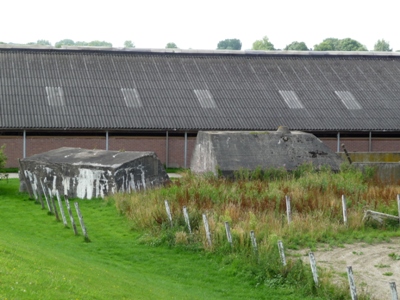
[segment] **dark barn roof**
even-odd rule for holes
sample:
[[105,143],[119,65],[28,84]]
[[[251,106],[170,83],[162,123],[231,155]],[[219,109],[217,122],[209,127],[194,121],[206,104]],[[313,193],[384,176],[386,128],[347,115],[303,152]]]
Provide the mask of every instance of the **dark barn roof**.
[[317,131],[361,130],[378,131],[398,131],[400,127],[400,55],[393,53],[372,53],[368,52],[350,53],[297,52],[213,51],[178,51],[136,49],[132,51],[121,49],[21,49],[0,47],[0,129],[34,129],[151,130],[274,130],[280,125],[288,126],[292,130]]

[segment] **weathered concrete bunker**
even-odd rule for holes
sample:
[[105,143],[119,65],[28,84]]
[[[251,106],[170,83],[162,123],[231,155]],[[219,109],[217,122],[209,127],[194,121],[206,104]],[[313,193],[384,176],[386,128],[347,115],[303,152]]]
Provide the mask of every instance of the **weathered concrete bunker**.
[[21,189],[24,182],[29,192],[35,197],[39,191],[37,190],[54,193],[57,189],[60,195],[66,195],[71,198],[75,198],[89,199],[97,197],[101,197],[118,192],[127,192],[145,189],[161,185],[169,181],[168,175],[154,152],[125,152],[98,150],[91,150],[76,148],[63,147],[58,149],[28,157],[20,161],[21,167]]
[[197,136],[197,139],[191,162],[191,170],[196,173],[212,172],[216,174],[218,169],[225,176],[231,176],[235,171],[243,169],[255,170],[258,166],[263,169],[284,167],[287,171],[292,171],[300,165],[306,163],[311,163],[317,167],[324,165],[329,165],[333,171],[339,170],[342,160],[337,154],[333,152],[316,137],[308,133],[297,131],[290,132],[288,128],[280,126],[277,131],[264,131],[256,132],[242,131],[238,132],[206,131],[200,131]]

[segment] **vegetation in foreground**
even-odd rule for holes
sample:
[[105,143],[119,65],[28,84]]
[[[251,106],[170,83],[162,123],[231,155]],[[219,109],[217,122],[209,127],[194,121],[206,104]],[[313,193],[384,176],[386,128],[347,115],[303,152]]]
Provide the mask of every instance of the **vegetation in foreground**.
[[[109,201],[115,201],[118,211],[127,216],[133,229],[143,233],[142,242],[154,245],[163,244],[196,251],[203,250],[217,257],[222,257],[223,261],[233,274],[242,274],[256,285],[296,287],[304,295],[316,295],[332,299],[347,299],[349,294],[346,282],[342,287],[333,287],[329,282],[329,274],[320,274],[320,285],[317,289],[313,283],[309,268],[298,259],[289,260],[288,266],[282,267],[277,246],[277,240],[282,240],[285,247],[295,249],[306,247],[313,249],[319,243],[327,243],[331,245],[340,245],[346,242],[361,241],[370,242],[389,239],[398,234],[398,224],[386,223],[380,225],[363,223],[364,209],[370,209],[397,215],[396,195],[400,193],[400,187],[396,185],[386,185],[374,179],[373,170],[368,170],[364,173],[348,165],[343,165],[341,172],[335,173],[328,168],[316,170],[310,165],[303,165],[291,174],[281,169],[248,171],[244,170],[237,173],[234,181],[209,175],[196,176],[188,172],[179,180],[167,187],[130,194],[117,195]],[[342,203],[340,198],[345,194],[348,211],[348,225],[343,224]],[[212,245],[208,242],[202,219],[203,213],[207,216],[211,233]],[[291,224],[287,221],[285,196],[290,196],[292,209]],[[224,222],[229,222],[233,240],[232,247],[227,241]],[[188,210],[192,234],[188,231],[183,212],[183,206]],[[250,237],[251,230],[255,233],[257,244],[257,252],[253,247]],[[166,212],[165,201],[167,199],[172,215],[172,226]]]
[[261,285],[257,286],[242,276],[233,275],[234,268],[222,262],[220,257],[201,252],[188,252],[178,248],[154,247],[138,243],[138,234],[130,229],[126,218],[118,214],[114,206],[101,199],[78,201],[82,212],[91,242],[85,243],[80,230],[79,236],[75,236],[71,227],[65,229],[62,222],[56,221],[54,215],[49,215],[46,210],[42,210],[40,205],[29,199],[27,194],[18,192],[19,179],[11,179],[8,182],[0,179],[0,299],[119,299],[299,299],[298,295],[294,289],[289,287],[272,288]]

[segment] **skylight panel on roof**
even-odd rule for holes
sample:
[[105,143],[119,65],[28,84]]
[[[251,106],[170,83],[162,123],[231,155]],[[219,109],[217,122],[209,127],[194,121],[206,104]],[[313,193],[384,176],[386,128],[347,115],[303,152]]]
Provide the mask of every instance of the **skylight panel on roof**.
[[45,87],[46,90],[48,102],[50,106],[63,106],[64,104],[64,102],[63,91],[61,87]]
[[201,107],[206,108],[216,108],[216,104],[209,90],[194,90],[194,92],[196,95],[200,103]]
[[123,94],[125,102],[128,107],[141,107],[143,106],[141,101],[139,95],[138,91],[136,89],[126,88],[128,89],[121,88],[121,90]]
[[302,104],[297,95],[294,91],[282,91],[280,90],[279,92],[282,97],[288,106],[292,109],[300,109],[304,108],[303,104]]
[[335,91],[335,93],[340,99],[347,109],[352,110],[358,109],[362,109],[361,105],[360,105],[351,93],[352,92],[346,91]]

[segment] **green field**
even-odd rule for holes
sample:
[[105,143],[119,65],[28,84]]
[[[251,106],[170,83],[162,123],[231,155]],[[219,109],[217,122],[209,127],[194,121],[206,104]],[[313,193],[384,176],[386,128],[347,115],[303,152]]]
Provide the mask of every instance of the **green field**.
[[308,299],[297,294],[293,287],[272,288],[257,283],[255,279],[239,273],[219,256],[201,251],[186,251],[164,246],[153,247],[139,243],[139,234],[131,231],[125,216],[120,216],[113,204],[108,204],[102,200],[78,201],[92,242],[86,244],[80,231],[79,236],[75,236],[71,228],[66,228],[38,204],[28,199],[28,195],[18,192],[19,181],[15,178],[8,181],[0,180],[0,299]]

